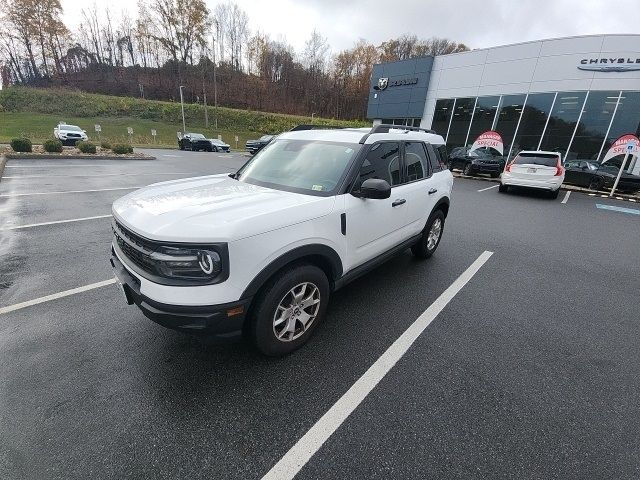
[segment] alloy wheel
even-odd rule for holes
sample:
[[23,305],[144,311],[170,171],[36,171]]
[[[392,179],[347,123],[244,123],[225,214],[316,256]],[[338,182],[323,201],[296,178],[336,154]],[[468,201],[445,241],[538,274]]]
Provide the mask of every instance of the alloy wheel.
[[297,339],[307,331],[317,316],[320,306],[320,290],[316,285],[310,282],[305,282],[295,286],[284,295],[277,307],[273,317],[273,331],[277,339],[284,342],[288,342]]
[[434,249],[437,244],[442,232],[442,222],[440,218],[436,218],[431,227],[428,233],[427,240],[427,246],[428,250]]

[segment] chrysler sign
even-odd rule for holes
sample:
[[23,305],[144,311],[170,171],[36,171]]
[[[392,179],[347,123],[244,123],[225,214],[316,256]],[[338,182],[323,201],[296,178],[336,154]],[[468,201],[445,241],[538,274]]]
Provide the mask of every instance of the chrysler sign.
[[636,71],[640,70],[640,58],[626,58],[623,57],[619,58],[594,58],[582,59],[577,68],[581,70],[591,71],[614,72],[619,72]]

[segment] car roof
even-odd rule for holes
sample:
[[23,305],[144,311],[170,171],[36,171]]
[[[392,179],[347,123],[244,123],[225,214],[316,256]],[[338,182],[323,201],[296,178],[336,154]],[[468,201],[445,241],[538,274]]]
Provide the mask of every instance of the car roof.
[[444,145],[444,140],[442,136],[435,134],[422,131],[415,131],[405,130],[400,126],[393,128],[388,132],[370,133],[372,128],[355,128],[302,130],[287,132],[280,134],[277,138],[284,139],[315,140],[351,143],[360,143],[366,135],[368,135],[363,143],[368,144],[374,143],[379,141],[392,140],[398,141],[407,140],[422,141],[433,144],[440,145]]

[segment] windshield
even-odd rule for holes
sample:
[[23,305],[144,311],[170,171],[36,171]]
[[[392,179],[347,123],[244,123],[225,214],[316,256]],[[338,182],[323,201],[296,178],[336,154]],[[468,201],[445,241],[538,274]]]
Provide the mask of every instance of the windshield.
[[359,144],[305,140],[296,140],[280,139],[272,142],[263,149],[246,165],[238,173],[238,180],[277,189],[296,191],[300,193],[319,192],[331,192],[336,189],[345,170],[360,148]]
[[557,166],[558,162],[558,155],[554,154],[528,154],[520,154],[514,159],[513,164],[526,164],[539,165],[553,167]]
[[205,139],[204,135],[196,133],[191,133],[193,134],[189,134],[192,140],[193,139]]
[[62,125],[61,124],[60,129],[67,131],[80,132],[82,131],[82,129],[76,126],[70,125]]

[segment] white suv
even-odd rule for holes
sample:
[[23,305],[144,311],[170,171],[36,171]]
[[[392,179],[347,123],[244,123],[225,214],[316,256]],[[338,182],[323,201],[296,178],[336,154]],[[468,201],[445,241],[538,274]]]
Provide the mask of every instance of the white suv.
[[453,178],[446,166],[443,137],[417,128],[380,125],[370,129],[313,130],[306,126],[280,135],[236,172],[164,182],[146,187],[117,200],[113,206],[113,240],[111,263],[129,304],[135,303],[148,318],[166,327],[224,340],[246,334],[265,355],[283,355],[296,349],[308,339],[325,315],[330,293],[408,247],[420,258],[429,258],[439,245],[449,207]]
[[56,127],[54,129],[54,137],[59,140],[65,145],[69,145],[74,146],[79,141],[87,141],[88,137],[86,131],[77,126],[61,123]]
[[549,192],[552,198],[557,198],[565,176],[565,170],[562,164],[561,154],[557,152],[539,151],[521,151],[517,155],[511,162],[507,164],[504,171],[501,176],[501,183],[498,190],[503,193],[507,192],[509,187],[522,187],[545,190]]

